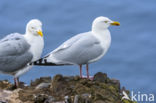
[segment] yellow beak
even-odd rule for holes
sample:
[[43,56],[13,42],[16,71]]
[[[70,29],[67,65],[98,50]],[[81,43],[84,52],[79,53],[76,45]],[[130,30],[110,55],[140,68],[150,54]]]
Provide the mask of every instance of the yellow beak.
[[112,25],[119,26],[121,24],[119,22],[115,21],[112,23],[110,24]]
[[39,36],[43,37],[43,34],[41,30],[37,31],[38,35],[41,35]]

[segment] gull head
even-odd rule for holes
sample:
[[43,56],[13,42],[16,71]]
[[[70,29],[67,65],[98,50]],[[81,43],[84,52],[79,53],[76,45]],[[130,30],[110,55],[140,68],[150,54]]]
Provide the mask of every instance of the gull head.
[[39,36],[43,37],[42,28],[42,24],[40,20],[36,19],[34,19],[30,20],[27,24],[26,29],[26,34],[31,34],[35,36]]
[[93,29],[103,30],[108,28],[108,27],[112,25],[118,26],[121,24],[119,22],[113,21],[106,17],[101,16],[99,17],[98,17],[93,21],[92,28]]

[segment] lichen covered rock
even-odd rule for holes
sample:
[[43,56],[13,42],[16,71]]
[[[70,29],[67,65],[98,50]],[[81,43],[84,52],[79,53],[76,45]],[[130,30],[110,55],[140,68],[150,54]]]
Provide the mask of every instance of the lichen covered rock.
[[[52,79],[49,77],[42,77],[32,82],[31,82],[30,86],[22,86],[17,92],[17,89],[13,90],[7,89],[9,88],[13,86],[13,85],[8,82],[0,82],[0,87],[1,91],[0,92],[0,97],[2,93],[3,95],[2,90],[7,90],[11,92],[12,93],[8,95],[14,95],[12,94],[16,93],[16,103],[20,102],[25,103],[136,103],[131,101],[125,100],[121,100],[122,96],[122,89],[120,89],[120,84],[119,80],[107,78],[107,74],[99,72],[100,73],[95,74],[92,81],[85,78],[81,78],[78,76],[67,76],[57,75],[52,78],[54,79]],[[8,99],[9,98],[7,98],[6,103]],[[1,100],[1,96],[0,98]]]

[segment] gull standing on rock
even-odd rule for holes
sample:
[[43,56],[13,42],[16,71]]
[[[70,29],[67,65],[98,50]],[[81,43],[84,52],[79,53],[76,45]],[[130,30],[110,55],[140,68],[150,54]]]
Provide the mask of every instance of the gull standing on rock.
[[33,20],[29,21],[26,27],[26,31],[24,35],[22,35],[18,33],[13,33],[0,40],[0,72],[6,74],[13,75],[14,77],[14,81],[16,88],[19,84],[19,76],[23,74],[29,70],[32,66],[30,66],[26,65],[30,62],[32,62],[38,60],[40,57],[41,56],[44,45],[44,43],[42,31],[42,22],[37,19],[31,19]]
[[97,17],[93,22],[91,31],[83,33],[81,33],[71,38],[65,42],[46,56],[31,64],[36,65],[54,66],[57,65],[79,65],[80,71],[80,76],[82,79],[82,65],[86,64],[87,77],[89,80],[89,66],[88,68],[89,63],[95,62],[103,57],[109,48],[111,43],[111,37],[110,32],[108,29],[109,26],[114,25],[118,26],[121,24],[118,22],[113,21],[106,17],[100,16],[102,17]]

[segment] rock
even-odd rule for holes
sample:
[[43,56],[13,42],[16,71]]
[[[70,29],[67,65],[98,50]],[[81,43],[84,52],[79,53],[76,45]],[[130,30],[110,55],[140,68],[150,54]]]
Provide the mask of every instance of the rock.
[[108,80],[107,75],[107,74],[100,72],[99,72],[95,74],[93,80],[96,81],[107,83]]
[[13,91],[7,90],[0,90],[0,103],[2,102],[3,103],[22,103],[22,102],[19,98],[18,100],[19,94],[18,95],[19,90],[20,90],[22,89],[17,89]]
[[[76,81],[73,79],[67,79],[67,77],[64,77],[60,75],[57,75],[53,78],[51,86],[52,95],[59,97],[58,100],[62,99],[64,99],[60,97],[63,97],[67,95],[79,95],[74,98],[78,100],[73,101],[76,102],[78,102],[77,101],[81,103],[86,102],[101,100],[105,99],[107,101],[115,102],[116,100],[116,99],[120,98],[119,88],[116,88],[116,83],[115,83],[108,78],[107,79],[107,75],[103,73],[97,73],[96,75],[95,73],[94,79],[93,81],[85,79],[77,79],[77,81]],[[69,76],[68,78],[70,78]],[[79,100],[78,98],[79,96]],[[87,95],[89,96],[86,96]]]
[[93,80],[89,80],[85,78],[81,78],[78,76],[63,76],[59,74],[55,76],[54,76],[52,80],[51,77],[42,77],[33,81],[32,81],[30,86],[24,86],[19,89],[8,89],[13,86],[12,84],[7,81],[0,81],[0,103],[2,102],[9,103],[136,103],[134,102],[125,100],[121,101],[122,96],[121,95],[121,91],[126,90],[124,91],[128,92],[125,88],[121,89],[120,88],[120,81],[115,79],[111,79],[107,77],[107,74],[99,72],[100,73],[95,74]]
[[0,81],[0,89],[8,89],[12,87],[13,85],[9,82],[6,80],[2,81]]
[[45,103],[51,103],[55,101],[55,98],[53,96],[49,96],[44,102]]
[[65,96],[64,99],[65,99],[65,103],[72,103],[71,98],[69,96]]
[[51,77],[39,77],[41,78],[34,80],[36,81],[31,81],[31,85],[30,83],[31,86],[36,86],[40,84],[41,83],[50,83],[51,81]]
[[87,93],[85,94],[79,95],[75,95],[74,100],[74,102],[72,103],[92,103],[91,99],[91,95]]
[[91,94],[85,93],[81,95],[81,100],[85,102],[83,103],[92,103],[91,100],[92,102],[91,97],[92,97]]
[[34,99],[35,103],[43,103],[48,99],[48,95],[43,94],[40,94],[36,95]]
[[120,91],[120,81],[115,79],[112,79],[109,81],[110,85],[114,85],[118,91],[119,89]]
[[75,95],[74,99],[74,103],[79,103],[80,96],[79,95]]
[[52,83],[41,83],[38,85],[37,86],[35,89],[41,89],[49,87],[51,84]]

